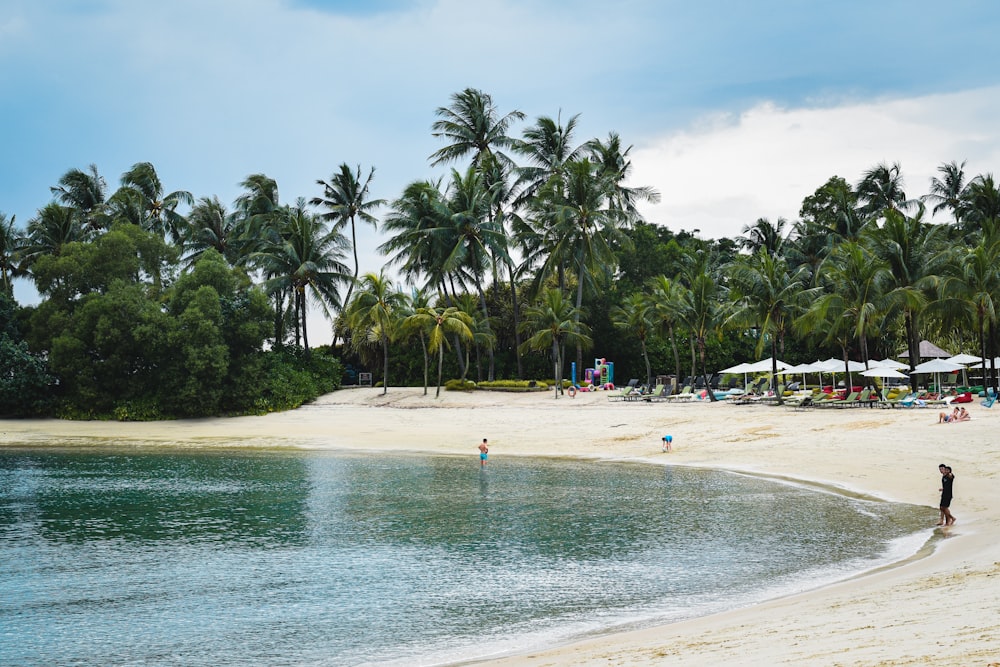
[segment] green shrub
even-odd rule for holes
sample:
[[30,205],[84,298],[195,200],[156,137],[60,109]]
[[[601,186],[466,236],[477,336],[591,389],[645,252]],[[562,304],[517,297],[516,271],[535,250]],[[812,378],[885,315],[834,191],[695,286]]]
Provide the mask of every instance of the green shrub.
[[481,389],[485,389],[499,391],[530,391],[543,390],[547,389],[549,385],[544,382],[530,380],[497,380],[481,382],[477,385]]
[[445,389],[447,390],[468,391],[477,389],[477,384],[470,380],[453,379],[447,381],[445,384]]

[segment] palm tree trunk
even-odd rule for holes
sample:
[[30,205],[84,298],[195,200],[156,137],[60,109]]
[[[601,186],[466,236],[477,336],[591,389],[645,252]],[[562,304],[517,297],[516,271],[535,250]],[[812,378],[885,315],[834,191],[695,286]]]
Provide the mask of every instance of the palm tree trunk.
[[507,266],[510,279],[515,344],[516,366],[516,378],[519,380],[523,379],[523,366],[520,348],[521,344],[519,303],[517,293],[514,268],[512,262],[507,262]]
[[647,375],[647,387],[652,386],[651,370],[651,366],[647,352],[645,338],[641,338],[640,340],[643,358],[644,359]]
[[670,340],[675,363],[675,378],[678,383],[680,380],[680,374],[681,370],[679,352],[676,342],[674,327],[672,325],[668,327]]
[[[479,295],[484,318],[484,323],[488,334],[492,335],[492,332],[487,304],[484,291],[482,288],[480,279],[477,274],[476,280],[476,284]],[[495,364],[493,348],[488,346],[487,350],[489,363],[488,374],[488,380],[492,382],[495,378]],[[478,351],[477,356],[478,359]]]
[[302,305],[301,311],[302,315],[302,323],[303,345],[306,358],[310,359],[310,351],[307,334],[307,328],[306,315],[307,311],[306,304],[306,294],[304,290],[301,295]]
[[[461,340],[457,334],[453,334],[453,341],[460,373],[460,377],[465,378],[467,371],[462,350]],[[442,279],[442,286],[445,296],[447,305],[450,307],[455,305],[451,295],[448,291],[446,283]],[[451,283],[452,291],[455,291],[453,277],[449,275],[449,280]]]
[[389,358],[389,349],[388,345],[389,341],[387,336],[383,334],[382,337],[384,361],[383,376],[383,395],[387,394],[388,380]]
[[429,378],[429,356],[423,331],[421,329],[420,334],[420,338],[424,361],[424,390],[423,395],[426,396],[428,392]]
[[554,397],[558,400],[561,389],[561,376],[560,372],[561,362],[559,351],[559,345],[558,341],[554,339],[553,342],[553,348],[552,352],[554,361],[554,376],[556,380],[556,385]]
[[353,215],[350,216],[352,239],[352,247],[355,267],[352,282],[348,285],[348,290],[343,303],[343,307],[345,308],[349,305],[355,283],[356,284],[359,271],[359,264],[356,241],[355,219]]
[[709,384],[706,367],[705,356],[705,345],[703,339],[699,338],[698,345],[701,363],[703,381],[705,385],[706,393],[712,403],[717,401],[714,392]]
[[436,389],[435,398],[439,397],[442,378],[443,368],[443,343],[439,344],[438,357],[439,358],[438,371],[437,387]]

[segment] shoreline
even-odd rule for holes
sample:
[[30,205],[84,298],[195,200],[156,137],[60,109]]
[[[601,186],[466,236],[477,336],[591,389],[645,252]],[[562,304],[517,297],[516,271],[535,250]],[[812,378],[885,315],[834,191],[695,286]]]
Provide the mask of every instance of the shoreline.
[[[555,400],[551,395],[443,392],[440,399],[422,395],[422,388],[364,389],[340,390],[296,411],[265,416],[144,423],[0,420],[1,446],[38,446],[55,439],[70,439],[70,445],[178,446],[191,448],[267,447],[473,456],[479,439],[490,437],[492,463],[507,455],[620,460],[729,470],[856,497],[931,506],[936,502],[937,464],[943,460],[956,468],[955,527],[931,535],[932,552],[811,590],[727,611],[660,626],[601,635],[568,644],[465,664],[514,665],[627,665],[735,663],[890,665],[926,664],[959,665],[1000,663],[996,599],[1000,599],[1000,491],[1000,453],[992,443],[1000,415],[974,404],[971,423],[936,425],[937,410],[814,409],[805,412],[773,406],[737,406],[708,402],[635,404],[609,402],[602,392]],[[674,453],[660,453],[659,438],[662,433],[674,434]]]

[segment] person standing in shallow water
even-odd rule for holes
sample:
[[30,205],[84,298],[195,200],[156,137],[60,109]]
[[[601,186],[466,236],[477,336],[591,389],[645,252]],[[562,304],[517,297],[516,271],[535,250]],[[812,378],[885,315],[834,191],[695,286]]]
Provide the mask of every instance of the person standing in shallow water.
[[486,465],[488,457],[488,443],[485,437],[482,442],[479,446],[481,467],[483,467]]
[[941,487],[940,509],[940,519],[937,525],[942,526],[942,525],[949,526],[955,524],[955,518],[950,511],[950,504],[952,500],[954,476],[951,467],[942,463],[939,466],[939,471],[942,475]]

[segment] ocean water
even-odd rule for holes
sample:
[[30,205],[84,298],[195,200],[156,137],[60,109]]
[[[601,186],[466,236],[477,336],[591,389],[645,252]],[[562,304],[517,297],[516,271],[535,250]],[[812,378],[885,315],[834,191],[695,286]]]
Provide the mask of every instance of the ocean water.
[[0,451],[0,665],[18,665],[434,665],[527,650],[596,634],[692,617],[818,586],[911,554],[927,539],[932,509],[855,499],[741,475],[643,464],[496,457],[483,471],[475,457],[377,456],[303,452],[222,452],[34,449]]

